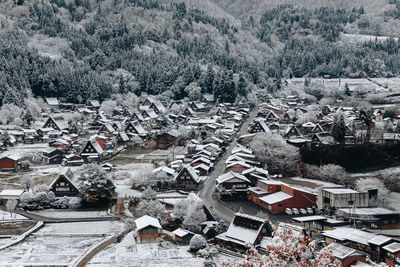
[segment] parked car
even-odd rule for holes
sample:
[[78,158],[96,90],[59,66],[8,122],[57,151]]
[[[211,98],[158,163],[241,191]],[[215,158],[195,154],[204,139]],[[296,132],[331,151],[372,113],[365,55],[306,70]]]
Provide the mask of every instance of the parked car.
[[291,209],[290,208],[286,208],[285,211],[288,215],[292,215],[293,213]]
[[306,215],[307,215],[307,213],[306,209],[302,208],[299,209],[299,210],[301,214]]
[[299,215],[297,214],[299,214],[299,210],[296,208],[292,208],[292,210],[293,214]]
[[307,210],[308,215],[309,214],[313,214],[314,212],[312,208],[308,207]]

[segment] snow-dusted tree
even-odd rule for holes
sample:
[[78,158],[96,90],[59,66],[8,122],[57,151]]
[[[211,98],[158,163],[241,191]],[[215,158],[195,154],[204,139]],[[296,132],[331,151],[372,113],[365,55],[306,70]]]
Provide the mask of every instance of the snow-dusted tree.
[[361,178],[357,180],[356,185],[356,189],[361,192],[365,190],[372,189],[378,189],[378,198],[382,205],[383,204],[387,198],[389,196],[390,192],[386,187],[382,181],[377,178]]
[[112,100],[107,100],[102,102],[99,110],[104,112],[104,113],[108,115],[112,115],[113,111],[118,108],[118,103],[116,101]]
[[5,146],[9,146],[10,144],[10,136],[7,131],[5,131],[1,133],[0,136],[0,141],[1,145]]
[[190,241],[190,242],[189,246],[191,251],[195,251],[195,252],[205,248],[208,246],[206,239],[202,236],[198,234],[197,234],[195,235],[194,235]]
[[135,213],[139,216],[147,215],[155,217],[159,219],[161,219],[163,216],[165,210],[165,206],[157,199],[157,193],[149,187],[147,187],[143,192],[142,199],[135,208]]
[[113,195],[115,190],[115,186],[109,174],[102,168],[96,164],[89,164],[84,166],[83,170],[82,170],[77,179],[77,183],[82,193],[85,200],[89,202],[96,202],[101,199],[102,200],[110,200]]
[[50,191],[51,192],[37,191],[37,193],[36,193],[32,191],[27,191],[22,194],[20,200],[19,206],[22,208],[30,210],[34,210],[41,209],[49,207],[52,207],[56,199],[54,193]]
[[250,147],[254,152],[258,159],[267,165],[268,170],[272,173],[277,173],[288,174],[296,168],[300,160],[300,156],[299,152],[297,148],[286,143],[286,141],[282,138],[280,134],[268,133],[258,133],[254,138],[252,142],[250,143]]
[[16,207],[17,207],[18,203],[18,201],[13,199],[9,199],[8,201],[7,199],[6,206],[7,211],[8,211],[12,214]]
[[207,220],[207,218],[203,208],[203,203],[199,202],[196,202],[189,206],[187,212],[183,221],[183,226],[184,228],[194,232],[199,232],[201,229],[201,223]]
[[0,120],[3,125],[10,124],[14,124],[15,122],[19,123],[18,118],[22,123],[22,121],[20,118],[22,113],[22,109],[19,107],[13,104],[3,104],[3,105],[0,110]]
[[346,185],[348,182],[349,176],[348,174],[343,167],[333,164],[328,164],[321,166],[320,169],[322,180],[335,183],[344,184]]
[[35,98],[31,96],[27,98],[26,98],[24,102],[26,108],[30,113],[33,117],[35,119],[36,119],[40,118],[43,110],[46,105],[42,99]]
[[348,174],[343,167],[333,164],[327,164],[320,167],[313,165],[305,165],[306,172],[305,175],[308,178],[325,181],[328,182],[340,184],[344,184],[345,185],[349,183],[349,176]]
[[177,221],[178,223],[181,222],[183,223],[183,227],[193,232],[197,232],[201,230],[200,224],[205,221],[207,218],[203,208],[204,203],[198,196],[191,192],[187,198],[178,202],[175,206],[173,212],[173,219]]
[[200,99],[202,94],[201,93],[201,89],[196,82],[193,82],[186,86],[184,91],[188,96],[191,101],[201,100]]
[[121,94],[113,95],[113,97],[118,105],[123,107],[127,109],[129,111],[135,111],[138,107],[138,98],[134,93],[130,92],[129,92],[125,94]]
[[307,267],[316,266],[339,267],[341,263],[333,258],[331,251],[324,249],[318,252],[315,251],[315,241],[305,235],[300,231],[296,231],[288,228],[274,227],[275,229],[273,237],[268,240],[269,241],[264,249],[266,250],[266,255],[259,254],[255,248],[250,248],[246,256],[244,256],[242,260],[222,260],[221,266],[228,267],[238,267],[261,266],[300,266]]

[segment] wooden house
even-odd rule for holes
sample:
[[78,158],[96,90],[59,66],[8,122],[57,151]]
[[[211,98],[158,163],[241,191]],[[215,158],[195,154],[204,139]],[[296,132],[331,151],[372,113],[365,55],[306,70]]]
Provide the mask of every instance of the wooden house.
[[21,169],[21,157],[16,155],[7,155],[9,156],[4,156],[0,158],[0,170],[3,171],[17,171]]
[[124,129],[125,133],[136,134],[140,136],[146,136],[147,134],[143,127],[142,126],[139,121],[131,121],[129,122],[128,122]]
[[100,105],[99,101],[95,100],[88,100],[86,105],[88,109],[96,111],[99,110],[99,109],[101,105]]
[[98,132],[100,134],[102,134],[108,137],[111,137],[115,134],[113,133],[117,130],[109,123],[104,123],[106,124],[103,124],[100,128]]
[[262,119],[256,119],[253,123],[250,128],[249,133],[253,133],[264,132],[269,133],[271,132],[269,128],[266,124],[264,120]]
[[300,132],[296,126],[295,125],[291,125],[287,127],[284,132],[283,135],[284,138],[288,138],[289,139],[294,137],[298,137],[302,136]]
[[63,165],[68,166],[80,166],[84,164],[84,161],[82,157],[78,155],[72,154],[68,154],[70,155],[66,155],[63,161]]
[[191,239],[194,235],[195,234],[187,230],[180,228],[179,228],[172,232],[173,235],[174,233],[175,240],[176,242],[187,245],[188,244],[189,244]]
[[149,105],[149,108],[155,110],[153,111],[157,114],[164,113],[166,112],[166,108],[164,106],[161,101],[155,101]]
[[251,185],[251,181],[244,176],[238,173],[232,172],[228,172],[216,178],[217,188],[220,192],[233,192],[231,191],[240,192],[247,192],[247,190],[250,186]]
[[42,127],[43,128],[52,128],[55,130],[61,131],[68,130],[69,126],[67,121],[62,119],[56,119],[52,117],[49,117],[46,121]]
[[54,148],[49,148],[44,151],[42,155],[42,158],[45,164],[61,164],[63,160],[64,156],[64,152],[58,149]]
[[390,266],[392,267],[399,266],[400,264],[400,242],[394,242],[390,244],[389,244],[384,247],[383,248],[385,252],[385,263]]
[[174,145],[178,145],[179,143],[179,138],[172,132],[163,132],[165,133],[158,134],[155,138],[156,147],[160,149],[164,149]]
[[236,213],[228,229],[225,233],[220,234],[216,236],[217,241],[222,245],[234,249],[240,249],[247,250],[249,247],[258,245],[263,237],[272,235],[272,229],[270,224],[267,220],[254,216],[246,214],[240,213]]
[[163,229],[162,228],[159,222],[156,218],[146,215],[143,216],[135,220],[136,229],[138,236],[140,240],[151,239],[155,239],[159,237],[160,229]]
[[80,153],[80,156],[87,162],[89,162],[96,161],[102,157],[104,151],[100,145],[96,140],[94,137],[91,137],[86,143]]
[[188,165],[185,165],[175,178],[176,187],[178,188],[185,189],[196,189],[198,188],[200,184],[200,180],[199,176],[192,166]]
[[78,197],[80,193],[76,186],[73,183],[74,174],[69,167],[63,170],[63,171],[50,185],[50,190],[54,193],[56,197],[61,197],[65,196],[72,197]]

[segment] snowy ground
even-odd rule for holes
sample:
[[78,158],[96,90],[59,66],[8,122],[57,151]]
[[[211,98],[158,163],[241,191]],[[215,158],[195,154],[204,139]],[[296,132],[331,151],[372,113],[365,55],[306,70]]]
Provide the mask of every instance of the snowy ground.
[[69,235],[73,235],[77,234],[82,235],[103,235],[116,234],[124,230],[124,223],[117,221],[100,221],[96,222],[82,222],[66,223],[62,223],[46,224],[46,227],[40,231],[40,234],[54,234],[58,235],[62,234]]
[[32,213],[54,218],[83,218],[102,217],[112,217],[105,211],[74,211],[64,210],[50,209],[46,209],[48,210],[43,210],[32,212]]
[[9,221],[22,220],[26,220],[29,219],[23,216],[18,214],[12,213],[6,211],[0,210],[0,222],[3,221]]
[[49,148],[49,145],[46,143],[38,143],[36,144],[19,144],[14,147],[10,147],[1,155],[14,155],[19,156],[25,158],[32,157],[45,150]]
[[41,266],[45,265],[70,266],[80,258],[86,252],[94,247],[106,237],[99,235],[103,234],[107,236],[120,232],[124,229],[124,224],[120,222],[107,222],[91,222],[69,223],[48,224],[37,232],[33,234],[21,243],[13,246],[1,251],[0,256],[0,266],[24,266],[28,264],[31,266]]
[[121,243],[112,246],[98,254],[91,260],[88,266],[129,266],[146,267],[150,266],[155,267],[163,267],[168,266],[181,267],[192,266],[190,267],[203,266],[204,262],[204,259],[195,257],[190,253],[188,251],[188,246],[177,246],[169,242],[141,244],[136,244],[131,231]]

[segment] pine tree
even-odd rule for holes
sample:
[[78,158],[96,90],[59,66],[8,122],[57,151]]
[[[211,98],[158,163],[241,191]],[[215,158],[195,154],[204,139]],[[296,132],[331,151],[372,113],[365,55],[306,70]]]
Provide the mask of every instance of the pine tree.
[[332,127],[331,132],[332,136],[336,139],[335,140],[341,143],[344,142],[345,138],[346,127],[345,125],[344,116],[340,114],[339,118],[335,117]]
[[348,83],[345,83],[345,93],[347,96],[351,96],[351,92],[349,88]]

